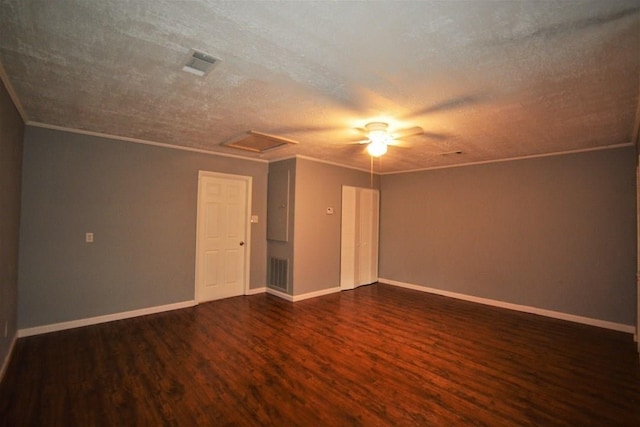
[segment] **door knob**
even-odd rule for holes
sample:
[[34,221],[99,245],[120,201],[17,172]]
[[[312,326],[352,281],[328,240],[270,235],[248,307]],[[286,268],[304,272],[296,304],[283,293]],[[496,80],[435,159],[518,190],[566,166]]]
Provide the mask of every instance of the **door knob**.
[[242,241],[238,244],[241,246],[242,246],[246,243],[243,241]]

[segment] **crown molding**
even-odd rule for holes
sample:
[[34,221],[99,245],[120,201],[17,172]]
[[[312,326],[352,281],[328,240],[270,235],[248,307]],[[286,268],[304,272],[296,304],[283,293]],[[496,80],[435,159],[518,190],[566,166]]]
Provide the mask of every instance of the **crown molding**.
[[[322,163],[334,166],[360,171],[368,173],[371,173],[371,170],[357,167],[344,164],[336,162],[319,159],[303,155],[296,155],[288,158],[293,157],[318,163]],[[372,171],[374,175],[379,175],[379,172]]]
[[22,119],[25,124],[29,121],[29,119],[12,85],[9,80],[8,75],[1,61],[0,64],[0,78],[12,101],[15,107]]
[[498,163],[533,159],[568,155],[607,150],[629,147],[633,147],[635,144],[631,142],[626,143],[617,144],[600,147],[589,148],[585,149],[571,150],[548,153],[507,158],[492,160],[473,162],[442,166],[422,168],[403,171],[389,172],[383,172],[378,174],[383,175],[388,175],[436,170],[462,167]]
[[210,150],[157,142],[141,139],[114,135],[98,132],[84,130],[66,127],[31,121],[28,121],[25,125],[41,128],[66,132],[115,140],[159,147],[205,154],[232,158],[256,162],[263,163],[268,163],[268,161],[264,159],[259,159],[226,153],[222,153]]
[[[505,158],[501,159],[464,163],[452,165],[418,168],[409,170],[388,172],[373,171],[366,169],[335,162],[298,154],[270,160],[265,159],[248,157],[209,150],[151,141],[142,139],[120,136],[97,132],[84,130],[32,121],[26,121],[25,125],[36,127],[116,140],[179,150],[244,160],[262,163],[273,163],[293,159],[301,159],[364,172],[379,176],[419,172],[488,164],[568,155],[636,146],[637,142],[630,142],[605,146],[532,155]],[[633,138],[637,138],[636,134]]]

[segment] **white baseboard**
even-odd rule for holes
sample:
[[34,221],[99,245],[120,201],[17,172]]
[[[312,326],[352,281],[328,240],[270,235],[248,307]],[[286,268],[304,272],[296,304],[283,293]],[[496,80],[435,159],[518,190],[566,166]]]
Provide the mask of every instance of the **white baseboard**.
[[13,337],[8,351],[0,368],[0,383],[1,383],[3,379],[11,359],[15,345],[17,341],[18,335],[18,333],[15,333]]
[[490,299],[472,296],[409,283],[401,282],[389,279],[380,278],[378,282],[410,289],[444,296],[477,303],[492,306],[553,318],[604,328],[632,334],[636,333],[636,327],[632,325],[628,325],[602,320],[553,311],[529,306],[516,304]]
[[277,290],[271,288],[267,288],[266,293],[276,296],[291,302],[296,302],[308,299],[322,296],[335,293],[340,292],[341,288],[339,287],[330,288],[303,294],[293,296]]
[[245,295],[255,295],[267,292],[267,288],[265,287],[260,287],[262,288],[258,288],[248,289],[245,293]]
[[75,328],[103,323],[130,318],[153,314],[196,306],[195,300],[176,303],[117,313],[70,321],[21,329],[18,332],[18,337],[24,337]]
[[304,300],[322,296],[340,292],[342,288],[338,287],[332,287],[334,288],[329,288],[317,291],[304,294],[296,295],[293,296],[293,302],[296,302]]
[[293,297],[290,295],[280,291],[271,288],[267,288],[265,293],[284,299],[288,301],[293,302]]

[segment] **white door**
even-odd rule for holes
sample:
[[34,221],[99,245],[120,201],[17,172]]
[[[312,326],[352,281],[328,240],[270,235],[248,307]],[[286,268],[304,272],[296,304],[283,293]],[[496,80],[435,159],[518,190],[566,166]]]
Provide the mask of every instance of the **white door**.
[[340,285],[341,289],[352,289],[361,285],[373,283],[378,280],[378,235],[379,213],[379,194],[377,190],[347,186],[343,186],[342,200],[341,239],[341,264]]
[[196,257],[196,301],[201,302],[241,295],[245,293],[245,286],[248,281],[249,228],[247,220],[249,216],[251,178],[247,177],[205,172],[200,172],[198,190],[197,234]]

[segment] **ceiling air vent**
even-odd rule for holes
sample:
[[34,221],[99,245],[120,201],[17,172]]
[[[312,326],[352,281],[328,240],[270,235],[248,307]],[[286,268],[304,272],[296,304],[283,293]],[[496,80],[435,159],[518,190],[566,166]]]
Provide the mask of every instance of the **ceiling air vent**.
[[197,51],[192,49],[189,53],[189,55],[187,59],[184,63],[182,70],[199,76],[204,76],[210,72],[221,60],[202,52]]
[[267,151],[292,144],[298,144],[298,142],[288,139],[251,130],[226,142],[222,143],[222,145],[230,147],[258,153],[263,153]]

